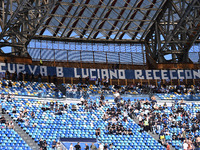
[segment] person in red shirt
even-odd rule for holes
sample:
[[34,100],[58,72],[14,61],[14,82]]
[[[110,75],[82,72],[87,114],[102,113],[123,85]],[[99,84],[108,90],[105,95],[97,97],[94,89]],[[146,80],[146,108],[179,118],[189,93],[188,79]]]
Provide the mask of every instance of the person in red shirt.
[[167,145],[167,150],[170,150],[170,146],[168,142]]

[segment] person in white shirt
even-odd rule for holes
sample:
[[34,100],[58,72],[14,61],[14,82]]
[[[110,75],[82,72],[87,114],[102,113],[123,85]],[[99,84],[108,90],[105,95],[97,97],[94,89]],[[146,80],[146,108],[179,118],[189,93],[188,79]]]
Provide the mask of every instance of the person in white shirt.
[[99,150],[103,150],[104,148],[104,147],[100,142],[99,146]]
[[121,102],[120,101],[120,99],[121,97],[118,91],[117,90],[114,94],[114,99],[115,103]]
[[120,98],[120,95],[118,91],[117,90],[114,94],[114,98]]
[[29,120],[27,118],[25,121],[25,126],[28,127],[29,125]]
[[84,99],[82,95],[80,99],[82,106],[84,103]]
[[72,143],[71,142],[69,150],[75,150],[72,148],[74,148]]
[[62,147],[60,142],[58,141],[56,145],[56,150],[62,150]]
[[183,148],[183,150],[187,150],[188,149],[188,145],[186,141],[184,141]]
[[10,120],[9,127],[10,128],[14,129],[14,123],[11,121]]

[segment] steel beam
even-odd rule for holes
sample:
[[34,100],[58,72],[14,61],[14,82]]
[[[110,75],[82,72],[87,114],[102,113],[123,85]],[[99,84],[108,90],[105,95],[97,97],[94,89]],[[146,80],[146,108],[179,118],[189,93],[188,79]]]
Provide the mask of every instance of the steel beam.
[[[109,5],[111,6],[101,5],[95,5],[87,4],[81,3],[83,4],[76,3],[72,3],[74,4],[72,5],[77,7],[78,6],[92,8],[99,8],[106,9],[104,8],[109,9],[114,9],[118,10],[116,9],[120,10],[122,10],[125,8],[123,7],[113,6]],[[126,10],[157,10],[161,8],[149,8],[151,9],[144,7],[135,7],[129,6],[131,7],[126,7]],[[66,5],[67,6],[73,4],[70,2],[58,2],[62,5]]]
[[[87,7],[83,7],[81,11],[79,12],[78,16],[82,16],[82,15],[84,12],[86,8]],[[76,19],[76,21],[74,21],[73,25],[72,23],[72,28],[74,28],[78,22],[79,20],[80,19]],[[73,29],[72,29],[68,32],[67,37],[71,37],[70,36],[73,31]],[[90,1],[91,0],[86,0],[85,4],[88,4]]]
[[[56,30],[54,34],[52,35],[55,36],[56,36],[60,29],[59,27],[61,27],[66,19],[68,17],[66,17],[69,13],[71,10],[73,6],[74,5],[70,5],[64,15]],[[72,3],[75,3],[76,1],[77,0],[73,0]]]
[[[95,17],[95,14],[93,17],[93,14],[90,18],[90,16],[86,17],[88,16],[76,16],[68,15],[62,14],[64,15],[58,14],[50,14],[47,16],[58,17],[72,18],[77,19],[86,19],[91,20],[89,19],[93,20],[97,20],[108,21],[119,21],[117,22],[122,21],[124,21],[125,19],[119,18],[120,19],[116,18],[103,18]],[[154,22],[154,20],[148,19],[142,20],[144,19],[132,19],[126,18],[126,20],[127,21],[133,22],[134,21],[139,21],[150,22],[150,21]],[[94,15],[95,10],[93,13]]]
[[[60,3],[58,3],[62,1],[63,0],[58,0],[58,1],[55,6],[51,13],[52,14],[56,14],[55,13],[59,7]],[[48,25],[52,19],[54,17],[51,15],[50,16],[45,23],[45,25]],[[46,28],[43,28],[39,34],[42,35],[43,35],[44,31],[45,33]]]
[[[64,30],[61,35],[61,37],[65,36],[65,32],[68,28],[71,23],[71,22],[73,18],[71,18],[69,22],[67,24]],[[82,5],[78,5],[76,9],[73,14],[73,16],[75,16],[81,6]],[[79,4],[81,4],[86,0],[81,0],[81,3]]]
[[[140,31],[145,22],[143,21],[141,21],[139,26],[138,26],[137,30]],[[150,9],[149,9],[144,16],[142,20],[146,20],[146,19],[151,11]],[[153,0],[152,4],[148,7],[150,8],[154,8],[153,7],[157,0]],[[132,37],[133,41],[137,36],[139,32],[135,32],[134,36]]]
[[[130,2],[130,0],[126,0],[126,1],[124,5],[124,9],[121,10],[119,15],[118,15],[117,19],[120,19],[124,12],[125,12],[126,8]],[[106,39],[109,39],[112,33],[113,33],[112,30],[114,30],[116,27],[119,21],[115,21],[111,29],[111,31],[109,31],[108,36],[107,35]]]
[[[95,24],[92,31],[90,33],[87,39],[89,39],[87,40],[91,39],[91,36],[93,32],[96,28],[96,27],[98,24],[100,20],[98,20]],[[105,7],[102,12],[99,18],[102,18],[103,17],[104,13],[107,9],[107,7]],[[108,5],[112,2],[108,2],[106,6],[110,6]],[[101,6],[103,4],[102,2]]]
[[[134,19],[134,18],[139,10],[140,9],[136,9],[133,13],[130,18],[133,19]],[[139,0],[141,1],[137,4],[136,8],[140,8],[140,7],[144,1],[145,0]],[[131,23],[132,22],[129,22],[125,25],[124,30],[127,30]],[[119,39],[122,39],[125,34],[125,32],[123,32],[119,37]],[[118,34],[117,34],[115,38],[116,38]],[[125,21],[124,22],[125,24]],[[123,24],[122,25],[123,27]],[[120,32],[120,31],[119,30],[119,32]]]
[[[3,16],[5,24],[2,26],[0,36],[0,47],[8,46],[9,45],[12,47],[14,47],[14,51],[16,55],[26,56],[29,54],[26,50],[27,46],[32,38],[36,33],[39,28],[44,21],[45,18],[54,5],[54,0],[31,0],[33,1],[27,0],[22,0],[18,3],[17,1],[13,0],[11,0],[9,4],[7,1],[4,1],[4,5],[9,5],[9,7],[4,7],[3,14],[8,16]],[[15,4],[16,8],[11,7]],[[6,11],[10,13],[5,14]]]
[[33,39],[44,40],[56,41],[77,42],[85,42],[100,43],[128,43],[133,44],[133,43],[137,44],[141,44],[143,43],[144,45],[144,41],[138,40],[134,40],[134,41],[130,39],[131,40],[119,40],[117,39],[113,41],[114,40],[98,39],[93,39],[81,38],[65,37],[51,36],[39,35],[35,35],[33,38]]
[[[145,39],[146,43],[146,49],[149,49],[153,58],[159,63],[171,62],[176,63],[184,63],[191,62],[188,56],[188,52],[194,43],[199,37],[200,33],[200,10],[199,8],[200,4],[200,0],[192,0],[189,2],[184,0],[180,0],[175,2],[172,0],[168,0],[163,7],[163,11],[159,14],[155,22],[150,29]],[[171,53],[172,60],[166,57]]]
[[[90,16],[89,20],[86,25],[84,30],[83,31],[80,36],[80,38],[83,38],[83,34],[84,36],[87,30],[90,26],[90,24],[91,24],[93,20],[97,20],[93,18],[95,17],[97,12],[98,12],[99,8],[100,7],[97,7],[94,12],[93,11],[91,18]],[[104,0],[99,0],[98,6],[99,5],[101,5],[102,4]]]
[[[109,9],[105,15],[104,18],[108,18],[108,17],[110,14],[112,10],[113,9]],[[105,22],[106,21],[102,21],[98,27],[98,29],[101,29],[103,26]],[[111,6],[114,6],[116,4],[117,0],[113,0],[111,4]],[[99,33],[99,31],[98,31],[94,34],[93,38],[96,39],[96,38]]]

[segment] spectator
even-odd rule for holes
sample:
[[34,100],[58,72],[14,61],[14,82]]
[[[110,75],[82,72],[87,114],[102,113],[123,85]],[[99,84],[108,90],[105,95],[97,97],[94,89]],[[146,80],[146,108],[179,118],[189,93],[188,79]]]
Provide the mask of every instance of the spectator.
[[82,85],[83,84],[82,80],[82,76],[80,74],[79,80],[79,84]]
[[15,105],[12,109],[12,113],[16,113],[16,107]]
[[25,76],[25,81],[29,81],[29,75],[26,71]]
[[83,96],[81,96],[80,101],[81,101],[81,105],[83,105],[85,100],[84,100]]
[[167,143],[166,150],[170,150],[170,146],[169,143]]
[[6,123],[6,120],[4,116],[3,116],[1,117],[0,118],[0,123],[3,123],[1,124]]
[[106,76],[103,82],[105,87],[108,87],[109,83],[109,80]]
[[51,100],[50,105],[50,110],[53,110],[54,106],[54,104],[53,100]]
[[96,133],[95,134],[96,136],[100,136],[101,132],[99,127],[97,130],[96,128]]
[[79,142],[78,141],[77,145],[74,146],[75,150],[81,150],[81,147]]
[[35,114],[32,110],[31,114],[31,118],[35,118]]
[[4,100],[5,98],[4,94],[2,92],[1,97],[1,99]]
[[9,127],[9,122],[7,120],[5,124],[6,125],[6,129],[10,128]]
[[6,79],[9,80],[10,80],[10,73],[7,69],[6,71]]
[[33,73],[31,75],[31,81],[34,82],[35,81],[35,77]]
[[62,150],[62,147],[59,141],[58,141],[56,145],[56,150]]
[[56,148],[56,142],[57,141],[53,140],[52,145],[53,150],[57,149]]
[[85,84],[88,85],[89,85],[89,77],[88,75],[85,79]]
[[23,73],[21,72],[19,72],[18,77],[19,81],[23,81]]
[[100,80],[97,78],[95,82],[96,87],[99,87],[100,83]]
[[85,148],[85,150],[89,150],[89,147],[86,143],[85,146],[84,150]]
[[53,75],[53,81],[56,86],[57,83],[57,79],[56,75]]
[[28,127],[29,125],[29,120],[27,118],[25,121],[25,127]]
[[92,145],[90,147],[91,150],[97,150],[97,148],[94,144],[93,142]]
[[183,145],[183,150],[188,150],[188,145],[185,139]]
[[109,145],[109,149],[113,149],[113,145],[112,143]]
[[12,129],[14,129],[14,124],[11,120],[8,127]]
[[47,150],[47,144],[46,140],[44,140],[43,145],[43,150]]
[[26,117],[28,113],[28,111],[26,107],[23,112],[24,117]]
[[41,82],[42,80],[42,76],[39,72],[38,77],[38,82]]
[[8,83],[8,87],[12,88],[12,82],[10,80]]
[[39,141],[39,146],[40,150],[43,150],[43,141],[42,137]]
[[71,142],[69,150],[74,150],[73,144]]
[[103,149],[104,150],[108,150],[108,146],[106,142]]
[[49,73],[48,78],[48,82],[51,83],[51,75]]
[[2,114],[5,114],[6,112],[5,106],[6,107],[4,102],[1,103]]
[[105,100],[105,98],[103,94],[101,94],[100,99],[101,100]]
[[11,80],[16,81],[17,81],[17,75],[16,70],[13,75],[13,79]]
[[104,147],[101,142],[99,145],[99,150],[104,150]]

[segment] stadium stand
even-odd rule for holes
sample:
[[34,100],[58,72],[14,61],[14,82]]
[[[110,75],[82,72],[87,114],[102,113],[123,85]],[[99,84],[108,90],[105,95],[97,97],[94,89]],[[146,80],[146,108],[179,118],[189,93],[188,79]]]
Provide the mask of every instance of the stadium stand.
[[199,53],[200,47],[200,0],[75,0],[0,0],[0,150],[200,150],[200,57]]
[[[79,99],[78,103],[73,103],[73,100],[69,103],[63,102],[59,100],[55,102],[48,100],[45,101],[40,99],[49,93],[54,92],[55,86],[53,83],[49,84],[48,83],[34,82],[2,80],[1,85],[1,89],[2,93],[1,97],[2,103],[2,111],[7,112],[11,117],[23,130],[28,135],[41,147],[41,139],[46,140],[47,149],[52,149],[54,139],[58,143],[63,138],[67,140],[76,138],[73,142],[69,142],[64,141],[62,144],[69,148],[71,143],[75,146],[78,138],[81,147],[85,147],[85,143],[90,146],[92,142],[85,140],[89,138],[97,139],[94,146],[99,147],[99,144],[111,146],[114,149],[165,149],[162,145],[167,146],[167,144],[171,144],[176,149],[181,149],[184,141],[182,134],[185,134],[185,138],[190,136],[190,141],[191,146],[196,144],[196,136],[198,136],[198,128],[194,127],[198,116],[198,105],[194,104],[189,105],[184,103],[183,100],[193,100],[198,99],[198,85],[194,87],[192,86],[185,87],[177,86],[159,87],[142,85],[138,84],[130,86],[113,86],[78,84],[77,85],[65,84],[61,85],[66,88],[66,97]],[[156,101],[148,96],[144,96],[138,97],[137,94],[142,94],[145,89],[148,91],[153,91],[156,97],[164,100],[166,99],[175,100],[175,104],[168,106],[165,103],[163,106],[159,106]],[[148,134],[148,130],[153,133],[159,135],[159,142],[155,140],[152,136]],[[16,145],[20,148],[29,149],[28,145],[24,143],[21,145]],[[12,140],[7,141],[9,146],[13,147]],[[186,129],[192,128],[191,132],[184,133]],[[13,129],[7,129],[4,131],[14,132]],[[39,91],[42,87],[48,90]],[[194,96],[191,91],[197,92]],[[139,122],[139,125],[136,124],[138,118]],[[191,114],[192,118],[187,117]],[[168,94],[162,94],[166,92],[167,90]],[[19,98],[19,96],[23,96],[23,98]],[[178,100],[182,100],[179,104]],[[3,124],[3,128],[7,124]],[[24,85],[20,87],[21,84],[25,84]],[[190,98],[192,94],[193,99]],[[50,96],[55,97],[53,94]],[[59,96],[62,97],[61,93]],[[118,99],[121,94],[122,96]]]
[[[130,119],[126,122],[122,121],[123,117],[124,116],[120,116],[121,124],[125,129],[131,129],[133,133],[129,134],[125,133],[119,134],[108,134],[108,131],[106,130],[108,123],[107,121],[103,120],[102,116],[107,109],[111,107],[110,104],[100,108],[101,105],[94,103],[94,99],[90,99],[87,104],[92,104],[93,108],[88,108],[82,105],[76,105],[76,110],[73,110],[73,104],[65,105],[61,102],[58,102],[52,105],[49,103],[43,104],[39,100],[29,99],[28,100],[22,99],[17,99],[11,102],[6,102],[6,110],[9,114],[21,126],[25,132],[31,136],[36,142],[40,142],[40,138],[46,139],[48,147],[46,148],[51,148],[53,140],[59,141],[58,140],[60,137],[65,138],[87,138],[91,137],[96,138],[102,143],[113,144],[113,149],[135,149],[139,148],[146,149],[154,149],[158,148],[160,149],[164,149],[161,144],[154,140],[151,136],[144,132],[140,133],[141,128]],[[99,128],[101,130],[101,134],[96,134],[95,130]],[[12,110],[15,105],[16,107],[16,113],[13,113]],[[34,117],[31,116],[31,112],[34,112]],[[27,116],[24,116],[26,111],[27,109]],[[29,118],[28,120],[25,118]]]

